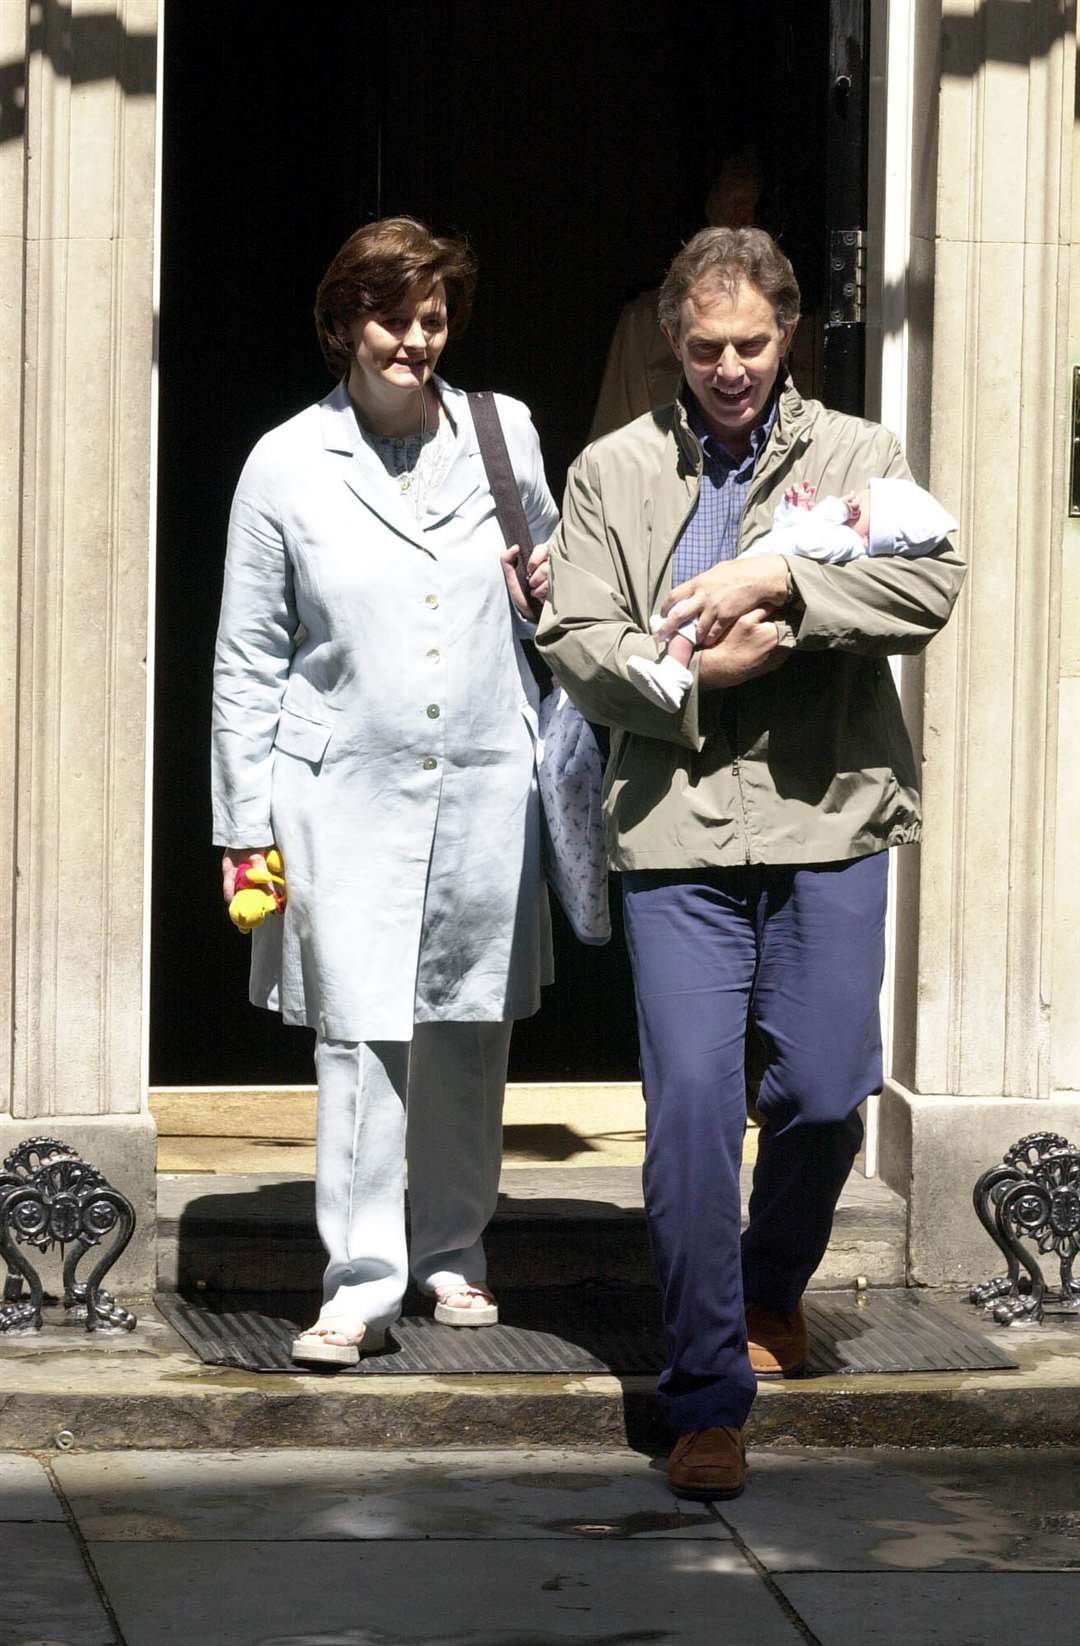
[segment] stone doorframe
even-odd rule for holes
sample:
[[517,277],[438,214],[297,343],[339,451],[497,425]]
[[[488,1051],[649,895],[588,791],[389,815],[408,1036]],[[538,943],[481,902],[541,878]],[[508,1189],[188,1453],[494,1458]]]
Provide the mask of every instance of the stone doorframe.
[[[1049,1128],[1080,1137],[1080,874],[1073,859],[1080,800],[1080,526],[1065,514],[1068,382],[1080,351],[1073,236],[1075,10],[1072,1],[880,0],[876,12],[885,86],[887,187],[906,189],[902,293],[882,288],[882,415],[903,415],[914,468],[958,516],[972,572],[956,618],[924,659],[904,667],[904,701],[922,758],[928,824],[923,848],[900,854],[893,1005],[893,1075],[881,1102],[880,1169],[909,1202],[909,1274],[916,1283],[955,1283],[982,1271],[993,1252],[973,1225],[966,1198],[977,1171],[1024,1131]],[[154,1131],[146,1100],[148,754],[152,523],[157,0],[32,0],[0,9],[0,281],[23,302],[0,307],[0,371],[17,390],[0,400],[0,606],[9,629],[0,664],[1,931],[12,979],[0,1002],[0,1152],[30,1133],[59,1134],[101,1165],[137,1205],[141,1229],[117,1282],[129,1291],[153,1286]],[[888,257],[895,259],[896,200],[890,200]],[[906,329],[897,379],[897,316]]]
[[0,304],[0,493],[3,497],[0,604],[8,634],[0,662],[0,862],[3,866],[0,929],[11,977],[0,1004],[0,1155],[28,1135],[58,1135],[100,1167],[135,1203],[139,1232],[109,1282],[127,1292],[154,1288],[154,1130],[146,1105],[146,861],[152,512],[151,495],[157,0],[32,0],[0,7],[0,288],[23,299]]
[[[914,1284],[958,1284],[992,1266],[996,1255],[970,1213],[970,1191],[979,1172],[1022,1134],[1046,1128],[1080,1139],[1080,878],[1071,852],[1080,800],[1080,541],[1066,510],[1072,364],[1078,359],[1074,229],[1076,15],[1073,0],[1032,0],[1024,6],[967,0],[890,0],[886,8],[893,108],[888,166],[907,181],[910,228],[906,261],[906,446],[916,471],[961,521],[959,545],[969,564],[968,582],[953,621],[922,659],[904,661],[902,692],[922,764],[926,827],[922,848],[898,854],[892,1068],[880,1105],[879,1171],[909,1201],[908,1274]],[[895,302],[895,267],[882,312]]]

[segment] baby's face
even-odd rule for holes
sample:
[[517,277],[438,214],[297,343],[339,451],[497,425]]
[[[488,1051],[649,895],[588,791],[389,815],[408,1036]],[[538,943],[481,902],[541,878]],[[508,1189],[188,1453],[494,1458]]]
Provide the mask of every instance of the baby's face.
[[865,545],[869,545],[870,523],[870,505],[869,490],[849,494],[843,499],[848,507],[848,525],[857,532]]

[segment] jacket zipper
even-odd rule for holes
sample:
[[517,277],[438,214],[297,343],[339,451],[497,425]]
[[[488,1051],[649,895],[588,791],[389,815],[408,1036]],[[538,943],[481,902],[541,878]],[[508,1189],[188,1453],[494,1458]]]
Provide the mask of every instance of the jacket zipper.
[[653,611],[661,596],[665,579],[668,584],[667,593],[672,589],[674,573],[674,557],[679,542],[698,503],[701,483],[701,474],[699,470],[695,477],[695,488],[687,508],[671,540],[660,577],[659,583],[649,589],[653,598],[653,606],[649,609]]
[[773,462],[766,461],[754,474],[740,521],[738,551],[742,553],[745,521],[752,508],[772,480],[773,476],[783,465],[804,443],[797,432],[780,452],[773,454]]
[[750,840],[746,804],[742,786],[740,761],[738,751],[738,702],[736,697],[733,701],[733,751],[732,772],[738,796],[743,839],[744,861],[748,866],[753,860],[750,848]]
[[[733,748],[732,773],[738,797],[743,839],[744,861],[748,866],[754,861],[751,849],[747,804],[742,782],[741,765],[739,754],[739,703],[737,694],[740,688],[735,686],[732,701],[732,740]],[[772,463],[767,462],[755,472],[740,521],[738,551],[741,552],[745,521],[752,505],[765,490],[773,475],[790,455],[798,440],[797,434],[774,458]]]

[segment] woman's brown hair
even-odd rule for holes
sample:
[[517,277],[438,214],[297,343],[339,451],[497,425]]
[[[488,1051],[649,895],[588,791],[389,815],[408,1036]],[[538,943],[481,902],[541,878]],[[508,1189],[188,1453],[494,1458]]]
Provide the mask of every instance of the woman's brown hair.
[[423,223],[406,215],[378,220],[355,231],[336,253],[320,283],[316,296],[315,321],[319,344],[328,368],[337,379],[348,373],[351,358],[349,346],[339,338],[361,316],[388,312],[416,287],[425,290],[441,280],[446,294],[449,335],[459,335],[466,325],[471,311],[477,275],[476,259],[465,239],[437,236]]

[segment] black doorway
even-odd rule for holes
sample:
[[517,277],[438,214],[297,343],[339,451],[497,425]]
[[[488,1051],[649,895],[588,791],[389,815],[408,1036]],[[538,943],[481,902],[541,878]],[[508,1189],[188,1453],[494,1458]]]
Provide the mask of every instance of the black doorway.
[[[173,0],[165,9],[162,299],[151,1024],[152,1084],[308,1083],[311,1038],[246,1005],[246,944],[223,919],[209,834],[207,766],[209,683],[228,501],[243,459],[258,435],[330,389],[315,343],[310,311],[317,281],[335,248],[364,219],[401,210],[468,233],[480,257],[481,283],[473,324],[445,355],[445,375],[465,388],[502,388],[532,406],[556,497],[568,463],[585,442],[608,343],[621,303],[658,279],[677,244],[701,224],[703,198],[724,154],[753,142],[767,180],[762,215],[794,260],[809,308],[819,306],[826,261],[824,198],[829,2],[654,0],[395,0],[394,5],[221,5],[218,0]],[[624,1079],[637,1075],[632,993],[619,931],[608,950],[584,950],[558,922],[556,981],[539,1016],[516,1029],[511,1073],[518,1079]]]

